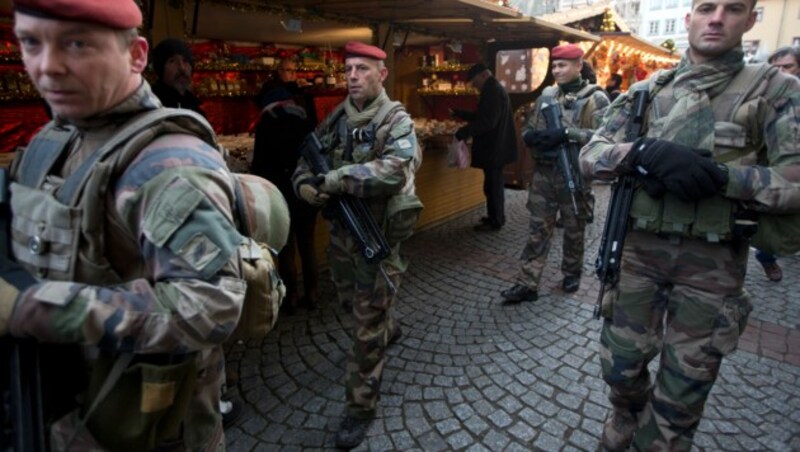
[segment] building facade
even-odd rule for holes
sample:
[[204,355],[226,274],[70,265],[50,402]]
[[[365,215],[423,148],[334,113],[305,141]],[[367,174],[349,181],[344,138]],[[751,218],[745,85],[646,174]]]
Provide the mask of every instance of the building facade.
[[754,27],[743,36],[743,46],[750,61],[766,61],[769,55],[780,47],[789,45],[800,46],[800,0],[757,0],[756,6],[757,18]]

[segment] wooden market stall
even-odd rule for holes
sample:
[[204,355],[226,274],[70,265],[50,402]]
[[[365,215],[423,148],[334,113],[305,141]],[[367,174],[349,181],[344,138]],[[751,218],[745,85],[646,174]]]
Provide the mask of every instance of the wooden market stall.
[[659,69],[672,67],[680,60],[680,56],[671,48],[655,45],[631,33],[627,25],[614,10],[611,0],[603,0],[583,7],[550,14],[543,16],[546,20],[595,34],[601,38],[599,42],[583,42],[579,43],[586,53],[585,58],[592,64],[597,76],[597,82],[600,86],[605,87],[611,74],[619,74],[622,78],[622,90],[626,91],[631,84],[644,79]]
[[[516,66],[512,74],[497,52],[512,49],[527,49],[556,46],[560,41],[597,41],[595,36],[535,18],[525,17],[512,9],[486,0],[427,0],[423,2],[399,2],[395,0],[349,1],[301,0],[141,0],[145,21],[143,33],[152,45],[167,37],[181,38],[192,44],[196,61],[192,85],[221,140],[239,158],[231,165],[245,170],[244,154],[252,147],[251,126],[258,113],[252,97],[270,76],[272,67],[282,58],[295,57],[300,61],[301,77],[312,86],[306,91],[314,100],[317,120],[345,97],[341,48],[349,39],[370,42],[387,50],[390,77],[385,84],[391,97],[403,101],[415,120],[423,151],[423,163],[417,175],[417,191],[426,207],[417,226],[421,228],[431,226],[483,204],[482,177],[480,170],[449,168],[446,162],[446,144],[459,125],[447,117],[448,107],[471,108],[476,105],[477,93],[469,89],[464,78],[466,70],[477,61],[496,62],[498,79],[514,83],[517,72],[530,79],[535,69],[532,58],[528,65]],[[28,82],[0,86],[0,94],[14,92],[25,105],[25,110],[0,97],[5,111],[13,111],[18,118],[29,117],[26,131],[17,133],[20,145],[47,120],[42,103]],[[5,57],[15,80],[23,80],[21,64],[9,33],[0,45],[0,65]],[[538,91],[532,82],[522,93],[511,95],[515,106],[531,101]],[[326,245],[325,228],[319,227],[319,251]],[[511,168],[512,177],[525,182],[530,176]],[[10,29],[8,15],[3,23]]]

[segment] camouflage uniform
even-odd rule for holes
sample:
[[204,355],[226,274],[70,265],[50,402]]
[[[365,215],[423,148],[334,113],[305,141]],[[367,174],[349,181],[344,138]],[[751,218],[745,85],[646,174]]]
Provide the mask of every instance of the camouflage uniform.
[[[407,263],[399,255],[400,245],[387,236],[392,247],[391,255],[380,263],[366,263],[356,243],[341,221],[326,215],[330,221],[330,244],[328,250],[328,262],[339,301],[344,306],[352,302],[356,325],[353,334],[353,347],[348,356],[346,375],[346,390],[349,416],[373,417],[378,398],[387,345],[397,328],[390,312],[395,296],[390,290],[380,270],[381,265],[395,287],[399,287],[400,275],[405,271]],[[318,127],[321,140],[332,161],[332,169],[339,172],[342,177],[343,193],[365,199],[377,222],[389,226],[387,207],[394,198],[402,197],[415,198],[414,174],[421,162],[421,156],[413,128],[413,122],[402,106],[398,104],[377,127],[375,144],[355,142],[351,160],[346,160],[345,151],[346,137],[354,127],[365,127],[372,116],[363,118],[355,125],[341,106]],[[295,189],[314,176],[302,158],[293,177]],[[389,100],[384,91],[365,108],[375,109]]]
[[[593,208],[593,199],[589,185],[585,183],[585,190],[582,197],[578,197],[582,216],[576,216],[572,206],[571,197],[559,165],[555,149],[530,149],[535,162],[533,176],[528,195],[527,207],[531,215],[528,240],[521,256],[524,262],[516,278],[516,282],[533,290],[538,290],[541,275],[546,263],[557,214],[560,210],[563,219],[564,229],[562,271],[565,277],[580,277],[583,263],[584,247],[584,232],[587,219],[591,217]],[[609,102],[607,97],[599,87],[584,82],[578,92],[566,94],[558,87],[548,87],[537,100],[522,131],[523,137],[527,131],[545,130],[548,126],[541,112],[541,105],[545,100],[555,99],[561,108],[563,126],[568,128],[569,141],[582,146],[590,140]]]
[[[85,345],[88,356],[113,356],[127,352],[136,354],[135,360],[146,360],[156,355],[172,357],[195,353],[197,383],[189,401],[188,415],[183,421],[183,442],[187,450],[224,450],[224,438],[219,411],[219,399],[224,377],[223,343],[234,328],[241,312],[246,286],[241,276],[240,236],[233,224],[231,208],[234,197],[231,176],[220,152],[192,135],[170,133],[151,140],[122,173],[114,176],[103,201],[105,211],[99,224],[81,224],[78,266],[74,280],[57,280],[57,273],[32,264],[28,243],[13,243],[15,257],[41,281],[20,294],[11,324],[12,335],[35,338],[42,342]],[[111,110],[74,124],[79,132],[64,161],[45,182],[44,190],[51,190],[113,136],[117,129],[141,112],[162,106],[146,82],[131,96]],[[83,450],[99,447],[85,430],[72,445]],[[54,428],[55,436],[68,437],[74,415],[61,420]],[[109,266],[88,271],[83,255],[94,254]],[[53,239],[48,251],[58,252],[58,230],[42,234]],[[24,217],[24,212],[14,211],[15,240]],[[108,247],[94,248],[86,244],[109,243]],[[25,174],[13,174],[15,182]],[[73,370],[80,371],[83,367],[75,363]],[[20,188],[12,185],[12,192],[19,193]]]
[[[676,70],[654,75],[651,79],[634,85],[630,90],[647,89],[656,93],[646,114],[646,136],[713,151],[714,160],[725,163],[730,175],[723,194],[689,204],[690,218],[678,221],[670,211],[682,207],[669,192],[662,200],[646,200],[643,188],[636,191],[633,204],[631,226],[623,253],[620,282],[604,299],[601,359],[603,375],[611,390],[609,397],[616,413],[631,420],[625,428],[633,432],[634,447],[640,450],[689,450],[709,392],[717,377],[723,357],[735,349],[753,305],[743,286],[748,250],[747,238],[701,233],[702,226],[718,220],[720,226],[730,227],[731,214],[717,215],[699,203],[759,209],[770,212],[797,212],[800,208],[800,122],[800,92],[797,81],[771,71],[757,84],[754,96],[737,110],[731,80],[743,65],[740,47],[706,65],[694,65],[685,56]],[[627,145],[622,144],[631,113],[632,97],[624,93],[612,104],[592,141],[581,150],[582,173],[608,180],[626,172]],[[647,364],[660,352],[661,358],[655,384],[651,387]],[[659,206],[652,217],[641,213],[638,206]],[[733,113],[745,124],[722,120]],[[606,432],[616,436],[621,430],[618,424],[610,431],[607,424]],[[685,101],[696,102],[688,109],[680,105]],[[705,73],[705,77],[692,79],[693,75]]]

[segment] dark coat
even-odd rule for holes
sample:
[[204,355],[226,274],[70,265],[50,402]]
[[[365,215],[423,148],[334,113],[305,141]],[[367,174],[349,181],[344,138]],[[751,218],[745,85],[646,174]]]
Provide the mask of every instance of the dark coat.
[[459,130],[458,137],[465,137],[473,137],[471,166],[484,169],[497,168],[516,161],[518,157],[517,146],[517,140],[509,96],[505,90],[494,77],[489,77],[481,90],[477,110],[473,113],[456,111],[456,115],[470,122]]
[[277,186],[286,199],[292,215],[316,211],[313,207],[297,198],[292,188],[291,177],[295,170],[300,156],[300,147],[306,135],[312,131],[313,127],[307,119],[297,114],[299,107],[286,108],[279,106],[262,113],[255,129],[254,154],[250,170],[252,174],[265,178]]
[[164,106],[170,108],[179,108],[191,110],[197,112],[205,117],[206,115],[200,107],[201,102],[194,94],[189,91],[182,95],[174,88],[158,81],[152,87],[152,91],[159,99]]

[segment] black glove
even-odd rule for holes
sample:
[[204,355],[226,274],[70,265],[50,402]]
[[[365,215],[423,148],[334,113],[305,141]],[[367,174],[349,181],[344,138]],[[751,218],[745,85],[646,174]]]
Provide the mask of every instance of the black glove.
[[467,132],[464,127],[462,127],[456,131],[455,136],[456,139],[462,141],[466,140],[469,136]]
[[565,128],[559,129],[535,130],[530,138],[530,144],[526,140],[526,144],[541,149],[551,149],[566,141],[567,137]]
[[530,129],[523,133],[522,137],[523,141],[527,146],[532,147],[534,146],[534,138],[536,134],[535,130]]
[[16,263],[12,261],[5,256],[0,256],[0,336],[4,336],[8,333],[9,325],[12,313],[18,296],[22,292],[29,287],[37,283],[36,279],[24,269]]
[[652,178],[661,183],[666,190],[674,194],[683,201],[688,201],[706,198],[716,194],[727,182],[727,172],[720,168],[712,159],[709,151],[701,149],[696,149],[662,140],[650,138],[641,138],[634,143],[631,152],[633,152],[631,164],[640,174],[645,176],[645,191],[660,191],[659,185],[653,182],[648,182],[647,179]]

